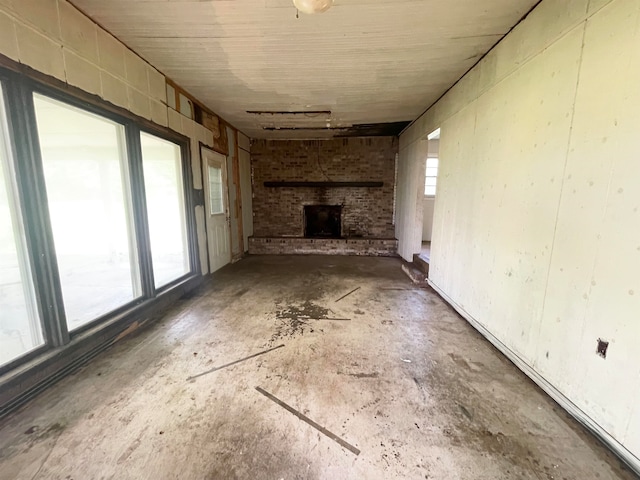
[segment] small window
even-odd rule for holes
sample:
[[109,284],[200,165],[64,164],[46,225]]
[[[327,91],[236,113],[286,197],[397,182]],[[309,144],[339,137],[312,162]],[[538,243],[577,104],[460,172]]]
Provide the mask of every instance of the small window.
[[435,196],[436,192],[437,181],[438,167],[438,158],[428,158],[426,162],[425,190],[424,192],[425,196]]
[[222,169],[211,165],[209,165],[208,170],[210,201],[210,214],[212,215],[224,213],[223,195]]

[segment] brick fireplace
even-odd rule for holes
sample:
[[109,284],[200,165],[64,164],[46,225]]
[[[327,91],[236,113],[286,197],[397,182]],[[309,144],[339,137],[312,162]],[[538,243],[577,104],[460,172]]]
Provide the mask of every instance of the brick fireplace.
[[332,238],[334,239],[341,238],[341,218],[342,206],[322,205],[304,205],[304,238]]
[[249,254],[273,254],[312,253],[362,255],[395,255],[398,246],[394,236],[393,214],[394,202],[395,162],[399,142],[396,137],[366,137],[307,141],[257,140],[252,143],[251,154],[254,200],[254,236],[249,239]]

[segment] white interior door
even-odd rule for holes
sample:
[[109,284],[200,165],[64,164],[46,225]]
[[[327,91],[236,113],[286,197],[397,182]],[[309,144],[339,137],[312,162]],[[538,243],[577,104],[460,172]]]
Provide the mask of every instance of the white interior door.
[[214,272],[231,261],[230,241],[228,197],[228,184],[226,162],[226,157],[208,148],[201,147],[201,153],[205,194],[206,198],[205,205],[208,251],[210,272]]

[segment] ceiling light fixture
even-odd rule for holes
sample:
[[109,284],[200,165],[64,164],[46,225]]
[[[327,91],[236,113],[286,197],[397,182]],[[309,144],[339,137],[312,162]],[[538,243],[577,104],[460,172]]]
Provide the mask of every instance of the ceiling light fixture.
[[334,2],[333,0],[293,0],[295,7],[301,12],[308,14],[313,14],[326,12],[330,8],[331,8]]

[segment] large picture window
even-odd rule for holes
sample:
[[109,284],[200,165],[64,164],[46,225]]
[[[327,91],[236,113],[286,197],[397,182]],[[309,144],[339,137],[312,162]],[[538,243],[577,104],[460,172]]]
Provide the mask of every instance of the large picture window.
[[0,66],[0,387],[14,381],[20,396],[46,380],[47,376],[87,358],[109,344],[137,320],[155,315],[164,298],[198,283],[195,267],[199,262],[195,239],[195,215],[186,137],[54,79]]
[[132,212],[128,161],[126,153],[125,132],[123,125],[35,93],[34,102],[49,211],[66,317],[69,330],[78,328],[128,303],[142,295]]
[[13,157],[10,150],[2,87],[0,83],[0,366],[5,364],[23,355],[44,344],[40,319],[37,312],[32,278],[26,252],[26,244],[17,194],[13,164]]
[[146,133],[141,133],[141,139],[144,181],[155,287],[159,288],[183,276],[190,271],[189,251],[185,211],[181,150],[179,145]]

